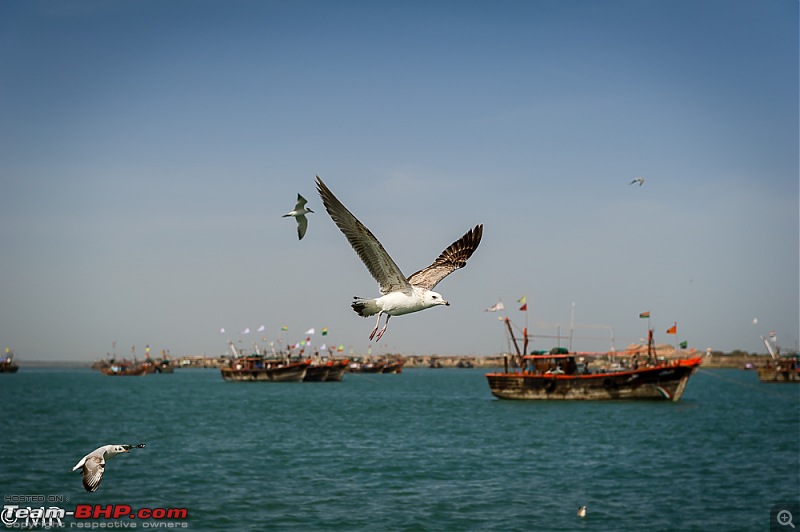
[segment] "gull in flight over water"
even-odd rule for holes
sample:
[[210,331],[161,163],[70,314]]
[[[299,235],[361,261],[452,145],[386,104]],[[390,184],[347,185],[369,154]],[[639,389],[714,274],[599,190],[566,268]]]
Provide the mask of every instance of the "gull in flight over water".
[[131,448],[144,448],[146,444],[139,444],[135,446],[118,444],[120,445],[107,445],[100,447],[88,454],[77,463],[72,469],[73,472],[81,468],[83,486],[87,492],[93,492],[97,490],[101,482],[104,470],[106,460],[119,454],[125,453],[129,453]]
[[305,215],[308,213],[313,213],[314,211],[305,207],[307,201],[303,196],[298,193],[297,200],[294,210],[282,216],[283,217],[294,217],[298,224],[298,232],[299,240],[301,240],[307,231],[308,222]]
[[643,177],[637,177],[630,182],[629,185],[634,185],[632,184],[638,183],[640,187],[644,184],[645,180]]
[[[378,341],[385,332],[390,317],[416,312],[435,306],[450,304],[440,294],[432,290],[438,283],[455,270],[464,267],[469,258],[477,248],[481,240],[483,225],[479,224],[445,249],[431,265],[406,278],[388,253],[377,239],[334,195],[317,175],[317,188],[327,211],[335,223],[346,237],[379,286],[382,296],[374,299],[355,297],[351,305],[354,311],[363,317],[378,315],[376,324],[368,339]],[[387,316],[382,328],[378,330],[383,313]]]

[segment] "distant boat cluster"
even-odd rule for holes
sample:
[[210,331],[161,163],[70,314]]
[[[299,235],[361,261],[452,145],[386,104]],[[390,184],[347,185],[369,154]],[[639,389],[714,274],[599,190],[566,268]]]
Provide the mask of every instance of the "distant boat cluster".
[[172,360],[168,358],[152,359],[148,357],[143,361],[113,358],[96,362],[92,365],[92,369],[99,371],[104,375],[113,376],[141,376],[154,373],[173,374],[175,367]]

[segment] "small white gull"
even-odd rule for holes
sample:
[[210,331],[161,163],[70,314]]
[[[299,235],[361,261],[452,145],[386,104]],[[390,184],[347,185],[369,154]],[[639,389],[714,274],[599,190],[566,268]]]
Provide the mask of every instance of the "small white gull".
[[578,517],[585,518],[587,513],[587,507],[585,506],[580,506],[577,511],[577,513]]
[[632,184],[638,183],[640,187],[644,184],[645,180],[643,177],[637,177],[630,182],[629,185],[634,185]]
[[294,217],[298,224],[298,231],[299,241],[303,238],[307,230],[308,222],[305,215],[308,213],[314,213],[314,211],[305,207],[307,201],[303,196],[298,193],[297,200],[294,210],[282,216],[283,217]]
[[[346,237],[379,286],[382,296],[374,299],[356,297],[351,305],[354,311],[363,317],[378,315],[376,324],[368,339],[378,341],[385,332],[390,317],[416,312],[435,306],[450,304],[440,294],[432,290],[438,283],[455,270],[465,266],[466,262],[476,249],[481,241],[483,225],[479,224],[445,249],[431,265],[406,278],[400,269],[377,239],[334,195],[317,175],[317,187],[325,207],[332,219]],[[386,320],[382,328],[378,330],[382,314],[386,314]]]
[[88,454],[77,463],[72,469],[72,472],[81,468],[83,486],[87,492],[93,492],[97,490],[100,484],[104,472],[105,460],[120,454],[130,452],[130,448],[144,448],[146,444],[139,444],[135,446],[120,444],[116,445],[108,445],[102,446]]

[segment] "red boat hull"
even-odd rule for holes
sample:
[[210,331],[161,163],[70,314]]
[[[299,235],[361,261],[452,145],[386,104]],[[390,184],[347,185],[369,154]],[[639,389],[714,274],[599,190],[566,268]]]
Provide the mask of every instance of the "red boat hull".
[[680,400],[689,378],[701,363],[702,358],[696,358],[627,371],[587,374],[539,374],[526,372],[490,373],[486,375],[492,395],[501,399],[522,400],[665,400],[676,401]]

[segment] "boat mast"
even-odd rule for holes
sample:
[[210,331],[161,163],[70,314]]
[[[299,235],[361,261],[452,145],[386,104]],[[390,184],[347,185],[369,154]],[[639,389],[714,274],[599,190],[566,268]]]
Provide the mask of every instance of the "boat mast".
[[570,352],[574,351],[572,346],[574,329],[575,307],[575,302],[572,302],[570,329],[569,340],[568,351]]
[[521,356],[520,350],[515,337],[513,331],[511,327],[510,321],[508,317],[505,317],[504,321],[506,322],[507,328],[516,351],[517,356]]
[[766,338],[763,335],[759,338],[761,338],[767,348],[768,351],[772,358],[775,359],[777,358],[775,351],[774,351]]

